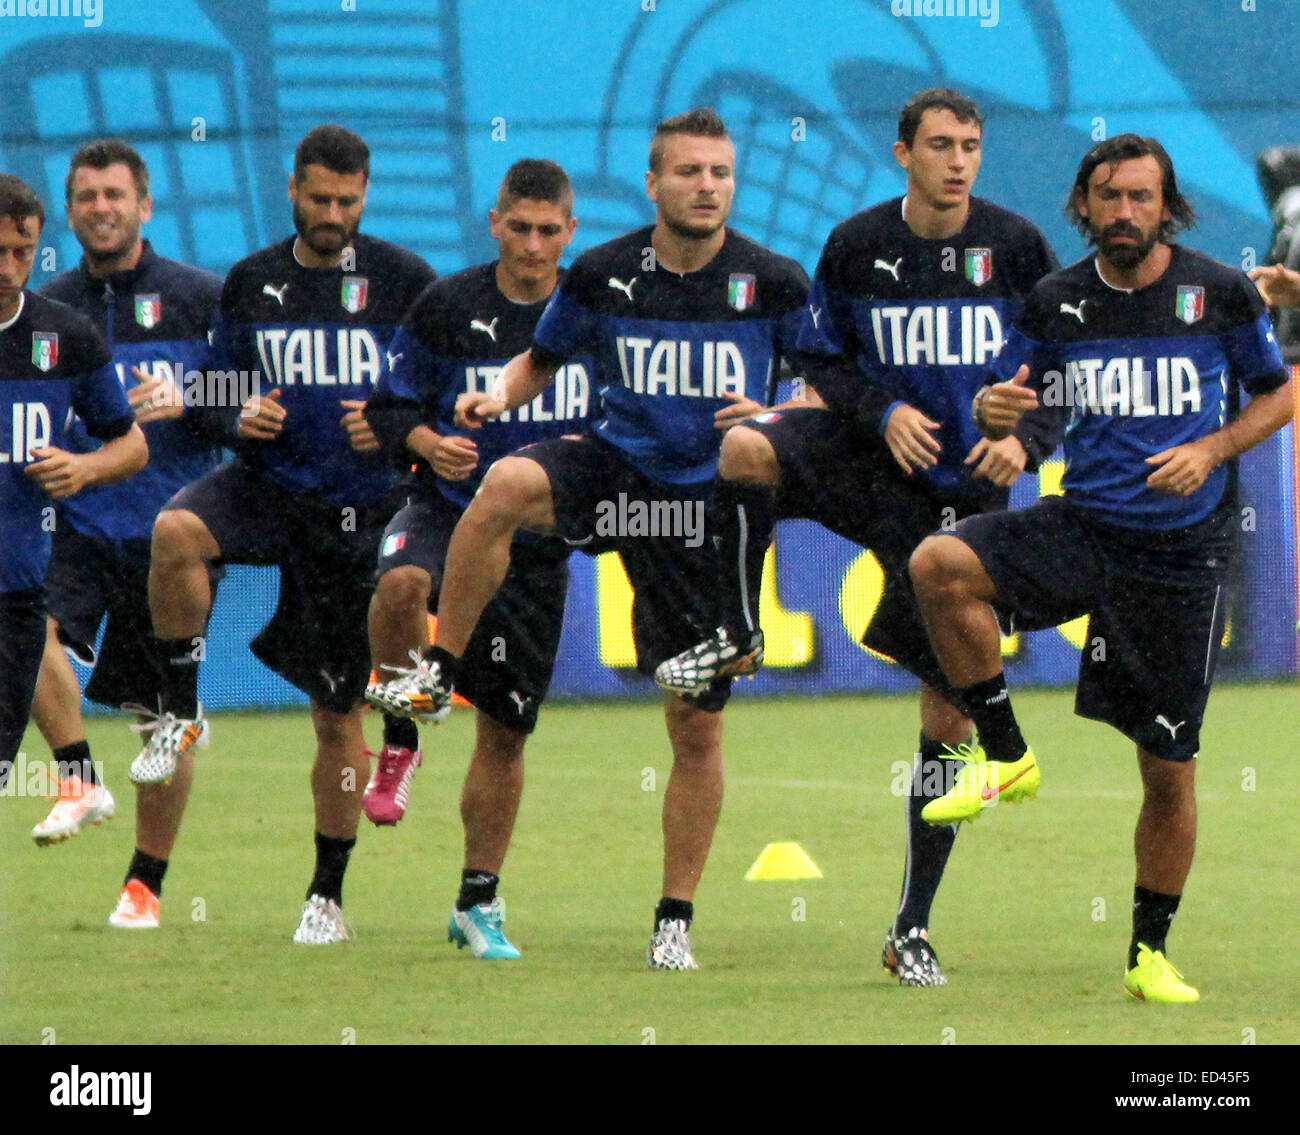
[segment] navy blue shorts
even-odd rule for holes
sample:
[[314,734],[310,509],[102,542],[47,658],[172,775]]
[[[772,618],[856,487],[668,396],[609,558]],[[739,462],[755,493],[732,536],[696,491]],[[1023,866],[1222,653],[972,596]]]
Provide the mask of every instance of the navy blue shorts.
[[[60,644],[81,662],[95,667],[85,689],[86,698],[115,708],[128,702],[153,705],[161,682],[152,645],[152,628],[148,597],[150,540],[109,540],[80,533],[64,520],[54,529],[52,558],[45,582],[48,610],[58,625]],[[213,589],[224,573],[214,566],[208,570]],[[106,619],[100,651],[94,649],[100,625]]]
[[220,548],[219,564],[276,565],[281,570],[278,610],[250,645],[256,657],[325,708],[346,714],[361,700],[371,670],[367,626],[375,560],[384,524],[393,512],[394,500],[348,508],[291,491],[237,460],[212,471],[171,498],[164,510],[184,509],[195,513],[206,525]]
[[1012,612],[1016,629],[1041,630],[1089,614],[1088,640],[1081,654],[1076,714],[1110,724],[1146,750],[1167,760],[1186,761],[1198,755],[1200,729],[1225,626],[1228,578],[1234,542],[1231,512],[1217,515],[1188,529],[1149,531],[1106,524],[1060,497],[1048,497],[1029,509],[973,517],[958,524],[954,535],[972,548],[997,589],[997,605]]
[[[482,712],[503,726],[524,734],[534,731],[540,706],[548,690],[562,629],[568,584],[568,547],[557,539],[516,539],[512,547],[510,567],[500,589],[483,611],[466,648],[456,690]],[[381,542],[377,577],[400,566],[418,566],[432,577],[431,609],[436,611],[447,546],[462,511],[439,494],[415,497],[390,520]]]
[[0,593],[0,790],[7,784],[25,732],[44,650],[46,631],[46,613],[42,590],[38,589]]
[[[634,592],[632,622],[638,671],[651,676],[658,664],[713,635],[717,624],[715,595],[716,553],[705,521],[713,482],[683,485],[660,482],[637,471],[621,450],[591,435],[550,439],[521,449],[514,455],[538,462],[549,476],[558,535],[571,545],[590,553],[617,549]],[[729,697],[731,679],[721,679],[704,693],[688,699],[707,712],[721,712]]]
[[[774,499],[776,519],[810,519],[873,553],[884,572],[884,592],[862,639],[863,645],[892,659],[957,705],[956,695],[933,652],[907,569],[911,553],[927,535],[987,506],[979,502],[938,496],[922,478],[905,476],[883,441],[863,434],[863,428],[819,407],[767,412],[741,424],[762,433],[772,445],[781,468],[781,482]],[[995,498],[1000,506],[1006,497]]]

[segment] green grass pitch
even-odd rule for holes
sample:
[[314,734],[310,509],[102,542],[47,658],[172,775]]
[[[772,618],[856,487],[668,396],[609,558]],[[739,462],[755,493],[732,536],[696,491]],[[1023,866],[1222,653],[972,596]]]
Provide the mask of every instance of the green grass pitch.
[[[1300,983],[1300,960],[1288,947],[1294,928],[1294,685],[1222,688],[1213,693],[1199,772],[1200,834],[1197,858],[1169,950],[1203,997],[1197,1006],[1131,1004],[1120,991],[1133,879],[1132,834],[1140,794],[1132,745],[1108,728],[1074,718],[1068,692],[1017,692],[1018,712],[1044,767],[1038,801],[997,809],[961,831],[931,928],[951,983],[943,989],[901,989],[879,968],[879,945],[898,898],[904,828],[893,763],[910,759],[917,731],[914,698],[734,699],[726,718],[728,785],[723,817],[696,905],[697,973],[649,973],[643,961],[660,880],[659,810],[670,762],[658,704],[549,706],[530,746],[524,806],[503,877],[510,937],[524,952],[519,963],[480,963],[444,940],[462,859],[457,796],[473,733],[468,711],[424,735],[426,753],[406,819],[394,830],[364,825],[345,885],[345,906],[357,940],[342,946],[306,949],[290,943],[311,869],[310,726],[305,713],[218,714],[166,884],[159,932],[114,931],[105,924],[133,846],[134,798],[124,771],[136,744],[123,716],[91,719],[90,742],[118,798],[118,818],[63,845],[38,850],[27,837],[47,804],[20,796],[0,800],[7,872],[0,900],[0,1041],[78,1043],[729,1043],[1050,1044],[1297,1043],[1300,1027],[1290,994]],[[744,874],[765,843],[797,839],[825,876],[797,882],[744,882]],[[30,759],[48,756],[33,729],[25,747]]]

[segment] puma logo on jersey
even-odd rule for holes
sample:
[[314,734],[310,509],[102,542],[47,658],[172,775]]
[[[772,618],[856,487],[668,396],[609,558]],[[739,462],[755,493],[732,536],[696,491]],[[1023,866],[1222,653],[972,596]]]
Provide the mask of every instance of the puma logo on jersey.
[[1157,715],[1155,719],[1156,723],[1167,729],[1171,733],[1171,738],[1176,740],[1177,730],[1187,722],[1181,721],[1175,725],[1169,722],[1167,718],[1163,715]]
[[809,311],[813,324],[814,330],[819,330],[819,320],[823,310],[819,307],[814,307],[810,305],[809,307]]
[[629,301],[632,302],[632,288],[639,277],[634,277],[625,284],[612,276],[608,281],[608,286],[617,290],[623,291],[626,295]]
[[1083,310],[1087,300],[1085,297],[1076,307],[1064,303],[1060,304],[1060,313],[1065,314],[1071,314],[1075,316],[1081,324],[1085,322]]
[[897,283],[900,279],[899,274],[903,257],[899,257],[892,265],[880,259],[874,260],[874,267],[889,272]]
[[284,295],[288,288],[289,284],[285,283],[277,289],[268,284],[264,284],[263,289],[263,294],[275,297],[283,308],[284,303]]
[[486,324],[477,319],[472,320],[470,324],[470,329],[482,331],[490,337],[494,343],[496,342],[495,327],[500,317],[494,317],[490,323]]
[[390,371],[394,369],[398,360],[404,357],[404,352],[395,355],[390,352],[385,351],[386,360]]

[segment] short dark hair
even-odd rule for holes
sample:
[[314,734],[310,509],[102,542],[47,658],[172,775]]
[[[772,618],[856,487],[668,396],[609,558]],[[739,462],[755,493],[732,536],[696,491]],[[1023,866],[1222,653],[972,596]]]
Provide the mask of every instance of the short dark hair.
[[664,120],[656,126],[649,152],[649,167],[651,172],[658,173],[661,165],[665,146],[664,139],[670,135],[682,135],[729,139],[730,135],[722,118],[711,108],[698,108]]
[[1178,189],[1172,161],[1165,149],[1156,139],[1127,132],[1099,142],[1083,158],[1064,211],[1067,219],[1076,226],[1086,239],[1091,240],[1091,231],[1087,218],[1079,211],[1079,202],[1086,199],[1091,176],[1100,165],[1108,164],[1113,167],[1122,161],[1150,156],[1155,159],[1162,173],[1162,203],[1171,213],[1170,219],[1162,222],[1158,231],[1158,240],[1165,241],[1196,223],[1196,215],[1191,205]]
[[71,160],[65,184],[65,200],[71,203],[75,176],[78,169],[84,167],[103,170],[115,164],[124,164],[130,169],[138,197],[142,199],[149,194],[150,177],[147,165],[136,149],[120,138],[96,139],[82,146]]
[[294,163],[294,177],[300,181],[305,175],[307,165],[320,165],[336,173],[348,175],[362,173],[368,182],[370,171],[370,154],[368,146],[360,136],[340,125],[326,124],[315,127],[304,136],[296,149]]
[[8,174],[0,174],[0,217],[9,217],[20,232],[26,235],[26,220],[34,216],[37,220],[37,235],[39,235],[45,221],[45,211],[43,203],[30,186],[16,176]]
[[563,168],[554,161],[542,159],[521,159],[513,164],[507,172],[499,189],[496,206],[499,213],[505,214],[517,200],[524,199],[548,202],[558,205],[567,215],[571,215],[574,202],[574,193],[569,179]]
[[982,130],[984,119],[975,101],[953,89],[936,87],[923,90],[913,95],[904,106],[899,116],[898,137],[907,149],[911,150],[924,113],[928,110],[949,110],[961,123],[974,123]]

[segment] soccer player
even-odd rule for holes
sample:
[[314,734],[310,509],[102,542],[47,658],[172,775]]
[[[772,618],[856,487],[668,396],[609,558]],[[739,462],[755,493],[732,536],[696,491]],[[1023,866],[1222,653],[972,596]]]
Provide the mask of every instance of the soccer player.
[[[1102,647],[1082,654],[1076,713],[1111,724],[1135,743],[1144,796],[1137,824],[1133,930],[1123,985],[1134,998],[1166,1002],[1197,1001],[1198,993],[1165,958],[1166,938],[1192,862],[1196,824],[1194,778],[1201,723],[1223,631],[1237,515],[1235,458],[1280,429],[1292,416],[1291,390],[1263,302],[1244,275],[1171,241],[1195,218],[1178,188],[1171,159],[1156,140],[1126,133],[1093,146],[1079,166],[1067,210],[1098,253],[1042,281],[1031,295],[992,370],[997,381],[977,394],[971,411],[987,437],[1001,438],[1038,404],[1065,425],[1064,496],[1047,498],[1027,510],[971,518],[921,544],[910,568],[938,656],[974,717],[981,743],[948,794],[927,806],[926,818],[941,824],[971,817],[1006,793],[1028,751],[1007,693],[991,602],[1010,611],[1026,630],[1089,614],[1089,638]],[[1252,396],[1240,409],[1239,387]]]
[[[42,585],[50,557],[52,501],[63,501],[82,491],[137,472],[148,460],[147,444],[133,417],[101,336],[83,315],[26,290],[45,217],[44,206],[29,186],[13,175],[0,174],[0,791],[6,786],[25,730],[45,642],[46,611]],[[69,435],[69,418],[75,413],[88,435],[104,443],[94,452],[78,452]]]
[[329,124],[311,130],[298,145],[288,189],[297,234],[235,264],[225,282],[213,339],[216,362],[236,387],[255,376],[272,389],[229,407],[203,407],[204,414],[224,424],[238,457],[177,494],[160,513],[154,527],[149,592],[157,658],[162,675],[160,715],[129,774],[132,781],[161,800],[152,826],[138,825],[138,843],[111,924],[145,928],[158,926],[160,889],[193,777],[194,750],[207,741],[208,726],[197,701],[198,668],[211,601],[208,569],[215,563],[276,564],[282,581],[277,612],[252,645],[258,658],[309,695],[317,748],[312,777],[316,827],[316,865],[295,942],[326,945],[349,936],[341,909],[343,875],[353,846],[369,769],[361,725],[361,700],[370,668],[365,623],[379,536],[392,513],[395,472],[383,456],[360,411],[382,370],[383,357],[402,315],[435,275],[420,257],[358,232],[369,182],[369,149],[359,135]]
[[899,662],[921,680],[921,734],[906,811],[908,838],[900,906],[881,953],[884,966],[905,985],[932,986],[947,982],[929,938],[929,913],[956,835],[955,827],[933,829],[919,815],[928,798],[943,794],[958,763],[949,759],[971,741],[971,727],[931,651],[907,575],[907,559],[918,543],[936,528],[977,511],[1005,508],[1014,478],[1046,456],[1051,447],[1032,419],[1008,439],[995,443],[980,438],[967,410],[1008,325],[1036,281],[1058,266],[1045,239],[1030,222],[971,194],[982,159],[983,119],[975,103],[954,90],[938,88],[917,92],[902,109],[894,155],[907,174],[907,193],[855,215],[832,230],[820,260],[800,335],[808,381],[826,405],[758,416],[726,435],[716,496],[722,565],[716,587],[721,623],[715,635],[661,666],[655,678],[666,689],[691,694],[722,674],[753,673],[762,661],[762,633],[756,618],[763,560],[777,518],[808,517],[875,553],[885,573],[885,591],[862,642]]
[[[365,699],[384,711],[384,747],[365,797],[365,813],[376,824],[395,824],[405,811],[409,779],[422,758],[415,721],[435,719],[428,694],[421,689],[420,658],[428,639],[426,616],[452,531],[494,461],[527,444],[578,431],[600,406],[592,359],[571,359],[549,388],[528,404],[472,431],[454,424],[455,402],[461,394],[489,390],[508,359],[528,349],[541,313],[563,274],[557,265],[575,230],[572,187],[562,167],[551,161],[524,159],[512,165],[501,184],[489,224],[499,249],[499,259],[441,279],[426,290],[406,316],[390,348],[392,363],[364,411],[384,449],[419,461],[412,500],[390,521],[381,546],[378,583],[370,607],[371,653],[377,669]],[[462,791],[461,810],[465,831],[465,865],[448,937],[483,959],[519,957],[502,930],[503,904],[495,896],[523,788],[523,753],[549,683],[563,622],[569,548],[561,539],[520,533],[512,544],[508,575],[477,624],[461,666],[459,689],[476,707],[476,741]],[[380,679],[383,669],[401,672],[387,682]],[[402,670],[409,657],[417,667]]]
[[[794,261],[777,256],[726,226],[734,192],[735,150],[719,115],[703,108],[660,122],[651,144],[646,189],[656,208],[656,223],[589,250],[575,261],[538,324],[531,348],[506,365],[499,393],[462,394],[457,409],[462,421],[478,424],[529,403],[551,384],[564,361],[586,350],[597,357],[605,382],[603,419],[584,436],[543,442],[495,463],[452,536],[442,584],[437,641],[424,668],[433,705],[445,704],[460,676],[469,640],[481,613],[506,576],[516,528],[617,547],[635,594],[632,619],[639,669],[647,674],[711,627],[707,583],[716,562],[702,522],[723,431],[771,400],[780,357],[793,361],[799,314],[806,300],[807,277]],[[658,969],[696,969],[689,936],[694,896],[718,820],[722,796],[721,712],[730,692],[725,678],[697,697],[667,699],[664,710],[674,763],[663,805],[664,869],[662,897],[656,909],[648,963]],[[652,507],[663,522],[649,535],[617,519]]]
[[[104,705],[148,704],[157,690],[147,598],[151,530],[158,511],[173,494],[217,465],[221,448],[200,432],[198,415],[184,412],[185,388],[194,394],[193,378],[205,370],[208,358],[207,331],[214,321],[222,283],[217,276],[158,256],[140,232],[152,213],[148,167],[135,149],[118,139],[89,142],[73,156],[64,189],[69,223],[84,251],[82,263],[46,284],[41,294],[68,304],[91,319],[108,340],[116,373],[148,441],[149,466],[128,480],[83,491],[60,504],[46,591],[51,618],[31,714],[60,767],[59,800],[31,835],[38,845],[57,843],[114,814],[115,802],[94,768],[81,714],[81,691],[64,648],[94,666],[86,696]],[[73,447],[88,453],[99,445],[74,421]],[[94,649],[98,627],[108,617],[99,658]],[[141,807],[149,808],[153,794],[141,793]]]

